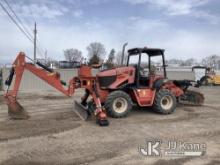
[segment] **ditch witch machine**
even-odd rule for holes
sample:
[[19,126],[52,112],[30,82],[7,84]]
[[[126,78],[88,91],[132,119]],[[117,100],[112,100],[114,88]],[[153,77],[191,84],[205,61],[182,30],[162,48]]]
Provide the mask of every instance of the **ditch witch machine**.
[[[17,95],[24,70],[26,69],[49,84],[50,85],[67,96],[72,96],[77,88],[85,88],[85,93],[80,103],[75,101],[75,106],[74,110],[84,121],[93,113],[97,120],[97,122],[100,126],[104,126],[108,125],[107,115],[116,118],[125,117],[131,111],[133,103],[141,107],[151,107],[156,112],[163,114],[169,114],[175,111],[178,102],[185,104],[196,105],[202,105],[204,101],[204,98],[202,94],[188,89],[192,82],[188,80],[174,81],[176,80],[168,80],[166,74],[166,68],[165,64],[164,49],[141,48],[136,48],[128,50],[128,55],[127,66],[120,67],[101,71],[95,76],[92,75],[92,68],[97,68],[98,66],[94,66],[80,65],[78,69],[78,76],[71,78],[68,85],[60,79],[60,74],[38,62],[37,61],[35,66],[34,64],[25,62],[25,57],[29,58],[23,53],[19,53],[13,64],[9,77],[5,83],[8,85],[8,89],[5,94],[5,98],[7,102],[9,115],[14,119],[26,119],[29,117],[27,113],[17,101]],[[161,56],[163,63],[162,67],[163,69],[163,75],[157,75],[151,71],[151,57],[155,56]],[[149,60],[148,68],[149,72],[146,76],[142,74],[141,59],[143,55],[147,55]],[[138,59],[138,63],[134,65],[129,58],[136,55]],[[13,76],[16,76],[13,85],[13,89],[9,88],[13,80]],[[36,67],[37,64],[40,67]]]

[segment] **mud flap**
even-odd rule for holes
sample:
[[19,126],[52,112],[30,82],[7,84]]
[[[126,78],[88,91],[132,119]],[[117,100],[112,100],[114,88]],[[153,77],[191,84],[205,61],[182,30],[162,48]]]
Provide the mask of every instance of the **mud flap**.
[[88,114],[87,108],[80,103],[76,101],[74,101],[75,106],[74,106],[73,110],[82,120],[86,121],[87,120],[89,115]]
[[17,101],[15,102],[8,103],[8,113],[11,119],[18,120],[24,120],[29,118],[29,116],[27,112],[26,110],[25,112],[25,110]]

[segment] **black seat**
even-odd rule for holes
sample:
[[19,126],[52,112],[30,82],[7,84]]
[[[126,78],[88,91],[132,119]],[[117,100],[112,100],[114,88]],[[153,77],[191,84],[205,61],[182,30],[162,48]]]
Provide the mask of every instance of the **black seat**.
[[135,79],[137,79],[138,73],[140,75],[139,80],[139,85],[142,86],[146,86],[144,87],[149,86],[149,76],[145,76],[141,75],[139,68],[138,70],[138,65],[136,64],[134,65],[133,65],[135,69],[136,73],[136,75]]
[[145,76],[140,76],[139,78],[139,82],[140,86],[149,86],[149,77]]

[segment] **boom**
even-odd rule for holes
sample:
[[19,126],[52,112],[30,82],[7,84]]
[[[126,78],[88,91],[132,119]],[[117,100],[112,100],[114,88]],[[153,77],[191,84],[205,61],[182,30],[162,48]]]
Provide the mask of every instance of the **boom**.
[[[108,125],[106,114],[104,110],[101,105],[100,99],[96,89],[96,80],[95,82],[96,77],[92,76],[91,71],[91,67],[85,65],[81,65],[78,71],[78,76],[70,79],[67,87],[65,87],[66,83],[60,79],[60,74],[38,62],[36,64],[42,68],[37,67],[31,63],[27,63],[25,59],[25,54],[21,51],[14,62],[8,78],[5,83],[9,87],[5,95],[5,99],[7,103],[8,107],[9,114],[14,118],[28,118],[27,112],[25,112],[23,108],[17,101],[17,96],[24,71],[25,69],[29,71],[65,95],[71,97],[74,93],[75,89],[80,88],[85,88],[88,94],[88,98],[90,94],[96,106],[94,113],[100,125]],[[86,119],[88,116],[84,106],[80,106],[80,107],[85,109],[83,110],[75,110],[76,112],[81,118]],[[15,78],[14,84],[12,90],[8,90],[12,82],[14,74]],[[75,106],[78,108],[79,106]]]

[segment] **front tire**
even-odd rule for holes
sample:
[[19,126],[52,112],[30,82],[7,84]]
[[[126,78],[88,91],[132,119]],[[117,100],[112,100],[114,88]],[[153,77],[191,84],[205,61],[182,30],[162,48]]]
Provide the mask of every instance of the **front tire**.
[[176,98],[169,90],[165,89],[160,89],[162,90],[159,90],[156,94],[154,101],[153,107],[154,111],[155,111],[162,114],[170,114],[174,112],[176,108],[177,104],[177,102]]
[[121,118],[127,116],[130,111],[131,111],[132,107],[132,101],[129,95],[126,93],[122,91],[114,91],[109,94],[105,102],[105,108],[107,112],[111,117],[116,118]]

